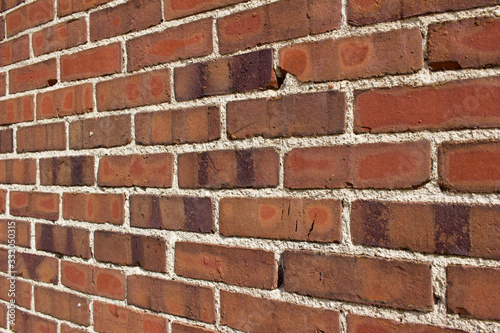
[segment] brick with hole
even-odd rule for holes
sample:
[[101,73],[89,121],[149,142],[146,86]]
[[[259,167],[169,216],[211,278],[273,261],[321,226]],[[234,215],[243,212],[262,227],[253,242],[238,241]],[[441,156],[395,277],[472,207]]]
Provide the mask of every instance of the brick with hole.
[[129,275],[127,282],[127,299],[129,304],[154,311],[156,311],[210,323],[215,323],[215,307],[214,290],[210,288],[178,281],[169,280],[140,275]]
[[170,72],[167,68],[161,70],[153,71],[130,76],[117,78],[107,81],[99,82],[96,86],[96,93],[97,107],[99,111],[123,109],[153,104],[158,104],[166,102],[170,102],[171,98],[170,93]]
[[99,162],[98,177],[97,181],[100,186],[111,187],[128,187],[132,186],[145,187],[171,187],[173,176],[173,158],[172,154],[166,153],[160,153],[158,154],[134,155],[108,156],[102,157]]
[[58,16],[62,17],[69,15],[73,13],[84,11],[94,8],[98,6],[112,1],[113,0],[57,0]]
[[227,106],[227,128],[228,136],[233,139],[240,139],[257,136],[269,137],[314,136],[340,134],[344,132],[345,124],[345,111],[346,103],[344,94],[333,91],[286,96],[275,98],[229,102]]
[[37,218],[51,220],[57,220],[59,216],[59,194],[55,193],[35,192],[30,192],[10,191],[10,211],[11,215]]
[[30,57],[29,50],[29,35],[24,35],[17,38],[4,42],[0,43],[0,66],[5,66],[24,60],[28,59]]
[[212,0],[196,1],[174,0],[163,0],[164,2],[165,13],[164,13],[167,20],[179,18],[211,10],[228,6],[242,2],[246,0]]
[[39,159],[40,175],[40,184],[45,185],[74,186],[90,186],[95,183],[94,166],[94,156],[70,156],[68,157],[58,157]]
[[66,128],[65,123],[60,122],[58,123],[52,123],[19,128],[17,132],[17,152],[21,153],[26,152],[37,152],[55,150],[66,150]]
[[37,0],[19,7],[6,15],[6,28],[7,36],[9,37],[23,31],[50,21],[54,18],[55,14],[54,9],[54,0]]
[[[10,230],[14,230],[15,234],[15,238],[14,238],[16,246],[25,247],[30,247],[31,239],[31,226],[29,222],[9,219],[3,220],[3,218],[0,222],[0,243],[7,245],[9,240],[9,235],[14,232]],[[5,193],[2,200],[5,209]]]
[[440,146],[438,151],[439,169],[439,183],[442,189],[457,192],[495,193],[500,192],[500,141],[477,141],[475,142],[452,142],[444,143]]
[[500,66],[500,19],[488,18],[475,18],[458,21],[445,22],[434,24],[429,26],[428,46],[428,58],[429,66],[434,70],[460,69],[463,68],[476,68]]
[[28,95],[15,98],[7,99],[0,102],[0,125],[5,125],[26,122],[34,120],[34,100],[33,95]]
[[68,256],[73,256],[88,259],[90,258],[90,234],[88,230],[74,227],[67,227],[49,224],[43,224],[37,223],[35,231],[36,239],[36,249]]
[[[122,50],[120,42],[101,46],[71,54],[61,56],[60,61],[60,73],[62,81],[70,81],[103,76],[111,74],[120,73],[122,70]],[[99,61],[94,60],[99,59]]]
[[486,268],[467,266],[449,265],[446,272],[447,278],[447,313],[457,314],[463,317],[485,320],[500,320],[500,312],[498,305],[500,302],[500,269],[496,268]]
[[326,32],[340,28],[341,20],[341,0],[283,0],[281,1],[224,17],[218,20],[218,36],[221,53],[228,53],[249,48],[262,44]]
[[63,202],[63,218],[94,223],[108,223],[116,225],[122,225],[124,222],[124,217],[125,195],[123,194],[72,193],[64,193],[62,198]]
[[[9,302],[13,299],[16,305],[22,307],[29,309],[31,308],[31,291],[32,287],[29,282],[18,279],[12,278],[9,276],[0,276],[0,299]],[[15,295],[11,294],[13,290]]]
[[84,18],[77,19],[68,21],[48,27],[33,33],[32,40],[32,44],[34,55],[36,56],[70,48],[86,43],[87,39],[87,26]]
[[225,236],[277,239],[322,242],[340,242],[342,238],[342,205],[340,200],[321,200],[294,198],[252,198],[224,198],[220,199],[219,217],[220,233]]
[[10,328],[15,332],[21,332],[19,333],[28,332],[57,333],[57,321],[51,320],[17,309],[16,308],[15,317],[15,325]]
[[15,93],[20,92],[52,86],[57,83],[57,63],[55,58],[11,70],[9,72],[9,93]]
[[190,108],[138,113],[135,117],[135,129],[136,143],[142,145],[163,145],[183,143],[199,143],[208,142],[220,139],[221,135],[220,114],[219,108],[215,106],[201,106]]
[[142,30],[158,24],[162,21],[161,4],[161,0],[131,0],[113,7],[107,8],[90,13],[90,39],[93,41],[125,34],[134,31]]
[[71,86],[37,94],[36,100],[37,104],[36,111],[36,115],[37,119],[42,119],[59,118],[74,115],[78,115],[93,111],[94,107],[93,98],[93,88],[91,83],[86,83],[86,84]]
[[441,85],[418,87],[401,87],[360,91],[355,92],[354,129],[355,133],[378,133],[415,131],[434,131],[482,128],[495,128],[500,126],[500,112],[497,107],[500,102],[500,79],[495,77],[471,80],[455,81]]
[[58,278],[59,272],[59,260],[53,257],[28,253],[23,253],[17,252],[16,257],[15,269],[21,278],[48,283],[57,284],[59,280]]
[[128,41],[127,42],[128,71],[134,71],[142,68],[184,59],[200,57],[210,54],[213,48],[212,37],[212,19],[209,18],[166,29],[162,31],[141,36]]
[[178,230],[205,233],[209,233],[213,231],[214,226],[213,213],[213,203],[210,197],[167,196],[145,195],[134,195],[130,197],[130,225],[134,227],[143,228],[150,228],[172,230]]
[[11,129],[6,129],[4,130],[0,130],[0,153],[6,153],[13,152],[13,130]]
[[[351,80],[389,75],[414,73],[424,66],[422,46],[422,35],[418,28],[413,29],[403,29],[386,32],[378,32],[373,34],[312,42],[299,43],[279,49],[279,66],[282,72],[290,73],[296,76],[302,82],[322,82],[326,81]],[[328,61],[317,61],[317,59],[328,59]]]
[[160,238],[112,232],[104,231],[96,231],[94,235],[94,256],[97,261],[113,263],[118,265],[139,266],[146,270],[161,272],[166,272],[166,242]]
[[37,164],[35,159],[9,159],[5,160],[0,160],[0,183],[5,184],[24,184],[22,185],[35,184],[36,182]]
[[114,116],[77,120],[71,123],[69,127],[69,145],[70,149],[77,149],[109,148],[126,145],[131,142],[131,119],[130,115],[116,115]]
[[86,326],[90,325],[90,317],[89,300],[85,298],[74,295],[74,294],[50,288],[38,286],[35,286],[34,291],[35,307],[35,311],[49,315],[53,317]]
[[207,280],[248,287],[252,287],[266,289],[273,289],[277,288],[278,276],[277,264],[275,260],[273,252],[246,248],[186,242],[177,242],[175,246],[175,271],[177,275],[197,279]]
[[193,326],[178,322],[174,322],[172,325],[172,333],[216,333],[216,331],[197,326]]
[[434,303],[430,264],[399,260],[394,260],[357,256],[296,251],[287,251],[283,253],[284,289],[289,292],[316,297],[400,309],[425,312],[432,311]]
[[76,263],[64,260],[61,263],[61,283],[66,286],[74,290],[89,294],[120,300],[124,300],[126,292],[126,277],[121,271],[113,269],[103,268],[85,264]]
[[354,315],[350,313],[347,317],[347,333],[354,333],[380,332],[387,333],[416,333],[420,332],[431,333],[465,333],[465,331],[442,327],[410,323],[401,323],[400,321]]
[[279,174],[279,154],[272,148],[264,148],[260,149],[211,151],[200,153],[188,153],[179,155],[178,159],[179,167],[179,187],[184,188],[242,188],[246,187],[261,188],[277,186]]

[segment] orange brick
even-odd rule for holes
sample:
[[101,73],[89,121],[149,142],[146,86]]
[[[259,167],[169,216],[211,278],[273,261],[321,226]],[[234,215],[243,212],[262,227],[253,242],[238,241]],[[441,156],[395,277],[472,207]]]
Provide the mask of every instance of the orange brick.
[[109,223],[119,225],[123,224],[124,220],[124,215],[125,195],[121,194],[95,194],[73,193],[63,193],[63,218],[96,223]]
[[38,218],[52,220],[57,220],[59,216],[59,195],[54,193],[32,192],[18,192],[12,191],[10,194],[10,211],[12,215]]
[[34,120],[34,102],[33,95],[24,96],[0,101],[0,125],[5,125],[18,123],[30,121]]
[[27,29],[43,24],[53,19],[55,15],[54,8],[54,0],[37,0],[18,8],[6,15],[6,30],[9,37]]
[[37,107],[36,111],[37,119],[44,119],[62,117],[86,113],[92,111],[94,107],[92,98],[93,92],[92,84],[81,84],[83,85],[78,85],[59,89],[37,94]]
[[86,43],[87,39],[87,28],[85,18],[78,19],[69,21],[52,26],[36,32],[32,35],[33,50],[35,56],[69,48]]

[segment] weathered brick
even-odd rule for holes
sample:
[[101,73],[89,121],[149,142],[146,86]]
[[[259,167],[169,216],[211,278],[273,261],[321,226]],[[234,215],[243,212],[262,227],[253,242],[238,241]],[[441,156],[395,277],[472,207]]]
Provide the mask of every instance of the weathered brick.
[[13,152],[13,130],[11,129],[6,129],[4,130],[0,130],[0,153],[6,153]]
[[37,56],[48,53],[69,48],[86,43],[87,39],[87,27],[85,19],[81,18],[61,23],[33,33],[32,42],[34,55]]
[[[279,65],[281,70],[295,75],[301,81],[312,81],[317,82],[376,77],[388,74],[403,74],[415,72],[421,68],[424,63],[422,47],[422,36],[420,30],[416,29],[403,29],[360,36],[337,39],[330,39],[317,42],[308,42],[296,44],[282,48],[279,52]],[[317,61],[317,59],[328,59],[328,61]]]
[[177,275],[198,279],[217,281],[242,286],[269,289],[273,289],[277,288],[278,277],[277,264],[274,257],[274,253],[268,251],[236,247],[232,247],[217,245],[186,242],[177,242],[175,246],[175,271]]
[[170,91],[170,71],[167,69],[160,70],[133,75],[100,82],[96,86],[97,106],[99,111],[103,111],[130,108],[147,105],[168,102],[171,100]]
[[19,61],[27,59],[30,57],[29,52],[29,35],[25,35],[2,43],[0,43],[0,66],[6,66],[10,64],[15,63]]
[[15,325],[10,328],[15,332],[19,332],[21,333],[28,332],[57,333],[57,322],[43,318],[18,309],[16,309],[15,316]]
[[350,313],[347,317],[347,333],[363,333],[372,332],[395,333],[416,333],[420,332],[431,333],[465,333],[464,331],[435,326],[426,325],[409,323],[402,323],[398,321],[354,315]]
[[34,292],[35,306],[36,311],[46,314],[59,319],[70,321],[77,324],[88,326],[90,323],[90,317],[89,300],[85,298],[77,296],[73,294],[49,288],[39,286],[35,286]]
[[207,329],[197,326],[193,326],[178,322],[174,322],[172,325],[172,333],[216,333],[216,331]]
[[70,149],[78,149],[107,148],[126,145],[131,142],[131,119],[130,115],[119,115],[99,118],[78,120],[71,123],[69,127],[69,143]]
[[[0,299],[8,302],[12,299],[14,299],[16,305],[22,307],[27,308],[31,308],[31,284],[25,281],[19,279],[13,278],[8,278],[8,276],[0,276]],[[12,296],[12,292],[14,292],[14,297]]]
[[100,186],[121,187],[139,186],[142,187],[171,187],[173,175],[173,158],[171,154],[167,153],[162,153],[158,154],[136,155],[110,156],[105,156],[100,159],[98,173],[98,183]]
[[257,136],[272,137],[309,136],[342,134],[345,127],[345,94],[333,91],[316,93],[286,96],[275,99],[248,100],[229,102],[227,106],[227,130],[229,138],[238,139]]
[[327,310],[303,306],[285,302],[278,301],[236,293],[232,293],[221,290],[221,324],[243,331],[260,332],[307,332],[311,333],[322,332],[340,333],[339,311]]
[[[31,237],[31,231],[30,233],[31,226],[29,222],[7,219],[9,220],[0,220],[0,244],[8,244],[8,241],[12,239],[10,235],[15,233],[14,239],[16,246],[25,247],[30,247]],[[5,195],[3,200],[3,204],[5,208]],[[13,232],[8,230],[15,230]]]
[[93,98],[93,91],[92,84],[89,83],[85,84],[67,87],[42,93],[37,94],[37,102],[36,113],[37,119],[42,119],[55,118],[92,112],[94,107]]
[[15,93],[51,86],[57,83],[57,68],[56,59],[50,59],[45,61],[15,69],[9,71],[9,93]]
[[174,0],[164,0],[165,14],[165,18],[168,20],[187,16],[231,5],[246,1],[244,0],[210,0],[196,1]]
[[96,260],[104,262],[109,262],[120,265],[139,266],[147,270],[162,272],[166,272],[166,245],[164,240],[157,238],[144,236],[103,231],[96,231],[94,237],[94,255]]
[[94,156],[71,156],[69,157],[57,157],[41,159],[39,160],[40,174],[40,184],[45,185],[74,186],[90,186],[95,183],[94,166]]
[[124,215],[125,195],[121,194],[97,194],[91,193],[87,194],[83,193],[63,193],[63,218],[95,223],[108,223],[118,225],[122,225],[124,222]]
[[106,3],[113,1],[114,0],[57,0],[58,16],[66,16],[76,12],[85,11]]
[[181,143],[197,143],[208,142],[220,139],[221,135],[220,116],[219,108],[214,106],[202,106],[191,108],[139,113],[135,117],[135,127],[136,143],[143,145],[162,145]]
[[59,195],[55,193],[31,192],[22,192],[10,191],[10,211],[11,215],[20,216],[31,217],[50,220],[57,220],[59,216]]
[[21,153],[24,152],[35,152],[53,150],[66,150],[66,127],[64,123],[60,122],[59,123],[43,124],[19,128],[17,132],[17,151]]
[[60,254],[70,256],[77,256],[86,259],[90,259],[90,243],[89,239],[90,235],[89,231],[85,229],[81,229],[73,227],[67,227],[49,224],[42,224],[38,223],[35,230],[36,236],[36,249]]
[[27,29],[43,24],[53,19],[55,14],[54,11],[54,0],[37,0],[24,5],[7,14],[6,17],[6,30],[9,37]]
[[18,123],[30,121],[34,120],[34,100],[33,95],[24,96],[0,101],[0,125],[5,125]]
[[5,184],[24,184],[22,185],[35,184],[36,182],[36,177],[37,167],[35,159],[15,159],[13,160],[0,160],[0,183]]
[[53,257],[46,256],[27,253],[23,253],[17,252],[15,267],[19,276],[23,278],[48,283],[57,284],[58,282],[59,260]]

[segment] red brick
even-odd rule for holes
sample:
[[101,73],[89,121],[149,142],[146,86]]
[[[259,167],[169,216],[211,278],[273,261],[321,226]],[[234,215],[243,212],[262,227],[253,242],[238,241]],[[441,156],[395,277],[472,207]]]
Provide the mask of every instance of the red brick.
[[[60,62],[61,64],[61,81],[69,81],[102,76],[110,74],[118,73],[122,71],[122,51],[120,43],[114,43],[78,52],[73,54],[61,56]],[[99,61],[94,60],[99,59]]]
[[37,26],[50,21],[54,18],[54,0],[37,0],[18,8],[6,15],[6,30],[9,37],[27,29]]
[[120,194],[68,193],[63,193],[63,218],[94,223],[108,223],[118,225],[122,225],[124,222],[124,215],[125,195]]
[[0,125],[5,125],[18,123],[30,121],[34,120],[34,104],[33,95],[24,96],[0,101]]
[[488,67],[500,65],[500,19],[482,18],[471,19],[434,24],[429,26],[428,47],[428,59],[429,65],[433,70]]
[[16,259],[16,268],[19,277],[47,283],[57,284],[58,282],[59,260],[53,257],[17,252]]
[[124,274],[117,270],[101,268],[89,265],[75,263],[68,261],[61,261],[61,280],[62,284],[74,290],[85,293],[121,300],[125,300],[126,284],[126,279]]
[[13,152],[13,130],[11,129],[6,129],[4,130],[0,130],[0,153],[6,153]]
[[124,307],[113,305],[95,301],[94,304],[94,329],[98,332],[114,333],[129,332],[158,333],[168,333],[168,319],[151,314],[138,311]]
[[233,293],[221,290],[221,324],[243,331],[254,332],[309,332],[311,333],[322,332],[340,333],[339,315],[338,311],[320,309],[256,297],[243,294]]
[[0,11],[3,12],[16,6],[20,4],[26,0],[2,0],[0,3]]
[[0,73],[0,96],[5,96],[7,92],[7,88],[6,73]]
[[177,0],[164,0],[165,14],[165,18],[168,20],[172,19],[179,18],[215,9],[239,3],[246,0],[203,0],[201,1],[197,0],[193,1]]
[[[15,300],[15,305],[26,308],[31,308],[31,291],[32,287],[31,284],[25,281],[14,278],[8,280],[8,276],[0,276],[0,299],[9,302],[13,299]],[[11,294],[14,293],[14,295]]]
[[340,242],[342,238],[342,203],[338,200],[318,200],[295,198],[223,198],[220,202],[219,215],[220,233],[225,236],[230,236],[277,239],[323,242]]
[[0,183],[5,184],[24,184],[22,185],[35,184],[36,182],[36,177],[37,167],[35,159],[16,159],[14,160],[0,160]]
[[[2,16],[2,18],[0,18],[0,40],[4,40],[5,38],[5,20]],[[1,12],[1,8],[0,10]]]
[[93,91],[92,84],[89,83],[85,84],[67,87],[42,93],[37,94],[37,106],[36,111],[37,119],[42,119],[55,118],[92,112],[94,108],[93,97]]
[[94,237],[94,255],[96,260],[104,262],[108,262],[120,265],[139,266],[147,270],[162,272],[166,272],[166,245],[164,240],[157,238],[144,236],[103,231],[96,231]]
[[88,326],[90,323],[90,317],[89,300],[70,293],[57,290],[50,288],[35,286],[34,292],[35,306],[36,311],[42,313],[46,314],[59,319],[70,321],[77,324]]
[[10,191],[10,211],[11,215],[20,216],[31,217],[50,220],[57,220],[59,216],[59,195],[55,193],[31,192],[20,192]]
[[431,166],[430,146],[428,142],[420,142],[363,144],[351,146],[316,147],[312,148],[294,149],[285,156],[285,186],[294,189],[317,188],[378,188],[382,189],[413,188],[419,187],[429,181]]
[[394,320],[389,320],[377,318],[373,318],[349,314],[347,317],[347,321],[348,333],[363,333],[372,332],[395,333],[420,333],[418,332],[427,333],[465,333],[464,331],[435,326],[408,323],[404,323]]
[[86,43],[87,39],[87,27],[85,19],[81,18],[61,23],[33,33],[32,40],[33,51],[35,56],[69,48]]
[[267,43],[296,38],[308,35],[322,33],[340,28],[341,20],[341,0],[283,0],[281,1],[224,17],[218,20],[218,29],[220,48],[220,53],[229,53]]
[[[9,240],[12,240],[9,236],[13,232],[8,230],[15,230],[15,245],[22,247],[30,247],[31,239],[31,231],[30,233],[31,226],[29,222],[13,220],[9,219],[10,220],[0,220],[0,244],[8,244]],[[2,202],[5,207],[5,195]]]
[[130,76],[118,78],[102,82],[100,82],[96,85],[97,105],[99,111],[103,111],[130,108],[153,104],[158,104],[171,101],[170,90],[170,71],[166,69],[156,71],[148,72]]
[[182,143],[197,143],[208,142],[220,139],[221,135],[220,115],[219,108],[215,106],[202,106],[191,108],[139,113],[135,117],[135,134],[137,143],[143,145],[162,145]]
[[43,124],[19,128],[17,132],[17,151],[21,153],[24,152],[35,152],[53,150],[66,150],[66,127],[64,123],[60,122],[59,123]]
[[198,326],[194,326],[188,325],[178,322],[174,322],[172,325],[172,333],[216,333],[216,331],[203,328]]
[[0,44],[0,66],[5,66],[23,60],[30,58],[29,51],[29,35],[25,35],[14,39],[4,42]]
[[95,183],[94,166],[94,156],[71,156],[69,157],[58,157],[41,159],[39,160],[40,174],[40,181],[41,185],[77,186],[90,186]]
[[279,174],[279,157],[277,152],[272,148],[262,148],[264,149],[211,151],[200,153],[188,153],[179,155],[178,159],[179,167],[179,187],[184,188],[197,188],[201,187],[210,188],[237,188],[250,187],[259,188],[277,186]]
[[76,328],[72,327],[67,324],[63,323],[62,325],[61,323],[61,333],[89,333],[89,331],[78,328]]
[[113,1],[114,0],[57,0],[58,16],[64,16],[69,15],[76,12],[85,11],[106,3]]
[[50,59],[48,60],[9,71],[9,89],[10,93],[14,93],[51,86],[57,83],[57,68],[56,59]]
[[167,153],[159,154],[136,155],[118,156],[105,156],[100,159],[98,173],[98,183],[100,186],[121,187],[139,186],[140,187],[171,187],[173,175],[173,158],[171,154]]
[[5,328],[7,328],[7,321],[8,309],[6,305],[0,303],[0,327]]
[[275,99],[248,100],[229,102],[227,106],[227,128],[228,136],[233,139],[239,139],[256,136],[271,137],[309,136],[341,134],[345,127],[345,94],[333,91],[316,93],[286,96]]
[[273,289],[277,288],[278,277],[277,264],[274,257],[274,253],[268,251],[208,244],[203,244],[187,242],[177,242],[175,248],[175,271],[177,275],[198,279],[209,280],[242,286],[269,289]]
[[284,272],[284,290],[304,295],[343,301],[417,311],[432,311],[434,302],[430,265],[400,260],[393,260],[356,256],[305,252],[285,251],[283,258]]
[[215,323],[215,306],[214,293],[213,289],[196,285],[189,284],[182,282],[155,278],[147,276],[135,275],[130,275],[127,282],[128,288],[127,299],[129,304],[144,308],[187,318],[211,323]]
[[79,228],[37,223],[36,226],[36,249],[68,256],[75,256],[86,259],[90,259],[90,242],[89,240],[90,234],[88,230]]
[[162,0],[131,0],[127,2],[113,7],[93,12],[90,15],[90,39],[93,41],[125,34],[134,31],[145,29],[158,24],[162,22],[161,3]]
[[16,309],[15,318],[15,325],[10,328],[15,332],[26,333],[24,332],[57,333],[57,322],[50,320]]
[[494,192],[500,192],[500,142],[496,141],[490,142],[480,142],[458,143],[445,143],[440,146],[438,151],[439,167],[439,182],[441,187],[446,190],[462,192],[481,192],[485,193]]
[[128,71],[133,71],[145,67],[178,60],[198,57],[207,55],[211,53],[213,48],[212,39],[212,18],[189,23],[167,29],[163,31],[138,37],[127,42],[128,67]]
[[402,87],[356,92],[354,117],[356,133],[369,132],[373,133],[419,131],[426,130],[435,131],[474,128],[497,128],[500,123],[500,113],[497,107],[500,102],[500,78],[486,78],[473,80],[457,81],[437,86],[429,86],[416,88],[408,87]]
[[261,90],[269,88],[278,88],[277,79],[273,67],[273,52],[270,48],[245,54],[228,57],[210,61],[191,64],[181,68],[176,68],[174,73],[175,87],[175,96],[178,101],[184,101],[209,96],[238,93],[244,93],[255,90]]
[[131,119],[130,115],[119,115],[99,118],[78,120],[71,123],[69,127],[69,143],[70,149],[77,149],[108,148],[126,145],[131,142]]
[[500,309],[497,307],[500,302],[500,269],[496,268],[485,268],[466,266],[449,266],[447,269],[447,307],[448,313],[455,313],[461,316],[487,320],[500,320]]
[[[295,75],[301,81],[311,81],[318,82],[365,78],[383,76],[387,74],[403,74],[415,72],[423,66],[422,36],[420,30],[416,29],[403,29],[360,36],[337,39],[330,39],[317,42],[307,42],[285,47],[279,51],[279,65],[281,70]],[[328,61],[317,61],[317,59],[328,59]]]
[[[7,190],[0,190],[0,213],[2,213],[2,214],[6,212],[6,204]],[[0,234],[0,237],[7,236],[7,234],[3,235],[4,234]]]

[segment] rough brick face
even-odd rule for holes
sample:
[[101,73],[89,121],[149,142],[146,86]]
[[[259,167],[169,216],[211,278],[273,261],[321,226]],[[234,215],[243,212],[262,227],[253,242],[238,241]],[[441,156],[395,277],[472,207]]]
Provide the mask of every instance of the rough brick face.
[[42,125],[38,125],[20,128],[17,132],[17,152],[34,152],[52,150],[62,150],[66,149],[66,127],[64,123],[51,123],[53,124]]
[[6,15],[6,30],[9,37],[23,31],[47,22],[54,18],[54,1],[50,0],[37,0],[18,8]]
[[34,119],[34,100],[32,95],[27,95],[29,96],[24,96],[0,101],[0,125],[5,125],[31,121]]
[[15,268],[17,271],[19,276],[24,278],[47,283],[57,284],[58,282],[59,260],[53,257],[46,256],[27,253],[17,253],[16,258],[16,264]]
[[83,44],[87,41],[87,27],[85,19],[76,19],[46,28],[33,34],[33,51],[36,56],[52,52],[69,48]]
[[40,167],[40,183],[44,185],[81,186],[89,185],[93,185],[95,181],[94,170],[94,158],[90,156],[74,156],[70,157],[65,157],[41,159],[39,163]]
[[0,65],[4,66],[24,60],[28,59],[30,57],[29,52],[29,38],[28,34],[5,42],[0,43]]
[[465,331],[435,326],[414,324],[403,324],[394,320],[383,320],[385,319],[367,317],[354,315],[348,315],[347,320],[348,333],[384,332],[385,333],[415,333],[419,332],[432,333],[461,333]]
[[10,211],[12,215],[30,217],[52,220],[57,220],[59,216],[59,195],[54,193],[32,192],[10,192]]
[[131,133],[130,129],[131,125],[131,117],[128,115],[121,115],[119,116],[114,116],[90,119],[79,120],[71,123],[69,127],[69,143],[70,149],[84,149],[99,148],[103,147],[107,148],[126,145],[131,141]]
[[0,278],[0,299],[5,301],[10,302],[12,296],[10,291],[15,288],[15,304],[21,307],[27,308],[31,308],[31,297],[32,295],[31,290],[32,288],[30,283],[17,279],[13,279],[2,276]]
[[88,326],[90,322],[89,300],[69,293],[55,290],[56,289],[41,287],[36,286],[34,290],[35,305],[35,309],[40,312],[61,319],[70,321],[82,325]]
[[[26,247],[30,247],[31,239],[31,232],[30,223],[22,221],[14,220],[0,220],[0,243],[4,244],[8,244],[9,239],[8,234],[9,236],[9,229],[15,228],[15,242],[17,246]],[[3,201],[5,206],[5,195]]]
[[166,19],[173,19],[182,17],[206,11],[239,3],[245,0],[215,0],[195,1],[173,0],[164,0],[165,14]]
[[0,182],[4,184],[36,184],[36,179],[37,167],[35,159],[17,159],[13,160],[0,160]]
[[91,9],[105,3],[112,1],[113,0],[57,0],[58,16],[65,16],[73,13]]
[[124,220],[124,214],[125,196],[121,194],[100,194],[68,193],[64,193],[62,198],[63,202],[63,218],[96,223],[107,223],[119,225],[123,224]]
[[6,130],[0,130],[0,153],[6,153],[13,152],[13,131],[12,129],[8,129]]
[[37,119],[45,119],[63,117],[91,112],[93,109],[93,89],[91,84],[83,84],[59,89],[47,92],[37,94],[36,100],[37,104],[36,111],[36,115]]
[[15,93],[35,89],[51,86],[57,83],[57,68],[56,59],[52,59],[23,67],[9,71],[9,93]]
[[15,324],[16,324],[13,328],[15,332],[36,332],[57,333],[57,324],[55,321],[46,319],[20,310],[16,309],[15,316],[16,317]]
[[69,256],[75,256],[87,259],[90,258],[89,233],[86,229],[80,229],[69,227],[65,227],[46,224],[37,224],[35,229],[36,237],[36,249],[45,251],[57,253]]

